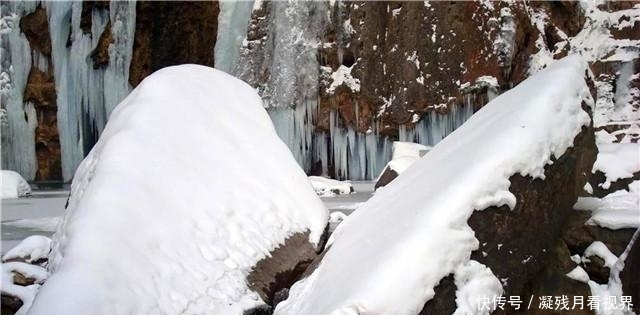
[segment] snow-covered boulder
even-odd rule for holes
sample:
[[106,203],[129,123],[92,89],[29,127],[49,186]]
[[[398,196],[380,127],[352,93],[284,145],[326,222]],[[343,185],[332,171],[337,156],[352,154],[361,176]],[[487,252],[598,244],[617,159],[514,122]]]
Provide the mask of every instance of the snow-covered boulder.
[[[327,211],[287,147],[278,137],[257,93],[247,84],[221,71],[199,65],[181,65],[160,70],[145,79],[113,112],[99,140],[78,168],[73,181],[67,211],[54,237],[49,261],[50,277],[37,294],[29,315],[107,314],[111,315],[186,314],[220,314],[239,315],[248,309],[265,305],[269,296],[263,287],[286,285],[278,283],[280,274],[286,273],[286,279],[292,281],[303,265],[314,258],[323,245],[322,238],[328,219]],[[276,259],[277,268],[264,267]],[[260,279],[260,284],[247,279]]]
[[570,56],[556,62],[490,102],[411,167],[410,171],[376,194],[338,227],[329,240],[328,247],[317,267],[308,277],[294,285],[287,300],[279,304],[274,312],[278,315],[377,314],[411,315],[420,314],[488,314],[490,310],[478,311],[478,297],[486,296],[489,300],[500,294],[517,295],[524,293],[524,284],[535,278],[547,258],[545,253],[559,237],[559,229],[585,183],[596,154],[591,120],[587,111],[593,100],[585,80],[586,64],[580,57]]
[[338,195],[354,193],[354,189],[352,183],[349,181],[341,181],[324,177],[318,176],[309,176],[309,180],[310,180],[314,189],[319,196],[323,196],[328,197]]
[[14,171],[6,170],[1,170],[1,180],[0,185],[2,188],[2,194],[0,198],[4,199],[9,198],[16,198],[23,197],[27,196],[31,194],[31,187],[23,177],[18,173]]
[[2,283],[0,287],[2,303],[2,315],[8,314],[24,315],[28,310],[41,284],[46,280],[48,273],[43,267],[23,262],[9,262],[1,264]]
[[640,179],[640,143],[598,143],[598,156],[592,170],[593,175],[590,180],[590,185],[593,190],[594,197],[603,197],[609,193],[623,189],[628,189],[630,183]]
[[423,156],[432,148],[418,143],[394,141],[392,151],[392,158],[383,169],[383,170],[377,179],[374,188],[377,189],[386,185],[402,173]]
[[45,236],[37,235],[33,235],[24,239],[16,246],[6,252],[2,257],[2,262],[11,262],[13,261],[24,262],[42,265],[46,262],[51,249],[51,239]]

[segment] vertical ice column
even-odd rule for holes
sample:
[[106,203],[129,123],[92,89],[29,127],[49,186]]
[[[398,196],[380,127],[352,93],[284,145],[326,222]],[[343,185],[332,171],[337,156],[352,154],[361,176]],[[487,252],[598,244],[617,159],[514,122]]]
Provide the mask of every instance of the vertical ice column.
[[219,2],[220,11],[218,17],[218,31],[214,54],[215,58],[215,68],[216,68],[231,74],[239,55],[241,45],[246,36],[247,29],[250,17],[253,9],[254,1],[245,1],[223,0]]
[[[8,2],[2,4],[3,8],[0,23],[0,33],[2,37],[0,49],[0,96],[2,107],[0,114],[1,134],[2,138],[1,145],[2,169],[15,170],[28,180],[34,180],[37,170],[37,161],[35,151],[35,129],[37,125],[37,120],[35,108],[31,103],[23,104],[23,94],[32,64],[32,58],[31,49],[25,35],[20,31],[19,22],[21,17],[35,11],[37,3],[33,2]],[[40,58],[36,58],[38,66],[46,66]]]
[[113,42],[109,47],[109,64],[105,70],[104,79],[104,87],[103,91],[105,100],[105,108],[107,116],[110,114],[114,107],[118,104],[128,95],[132,88],[129,83],[129,71],[133,53],[136,19],[136,1],[124,1],[112,0],[110,4],[110,12],[111,30],[113,38]]
[[82,140],[80,137],[78,122],[79,110],[76,105],[69,97],[75,95],[73,91],[68,90],[70,66],[70,50],[66,47],[67,41],[70,37],[71,19],[71,2],[44,2],[49,22],[52,49],[51,56],[54,70],[54,74],[57,97],[58,113],[57,111],[58,126],[61,148],[62,170],[63,178],[66,180],[70,178],[75,170],[78,162],[83,156],[82,147]]
[[[57,95],[58,111],[58,127],[61,141],[63,179],[66,181],[71,179],[78,165],[95,142],[105,126],[108,116],[113,109],[131,90],[128,80],[133,47],[135,24],[135,1],[111,1],[109,12],[94,9],[91,13],[92,17],[91,34],[85,34],[80,26],[83,2],[45,2],[49,21],[52,46],[52,57]],[[109,46],[109,64],[104,68],[94,68],[93,62],[90,56],[97,46],[101,35],[110,21],[113,42]],[[71,47],[66,46],[69,40]]]

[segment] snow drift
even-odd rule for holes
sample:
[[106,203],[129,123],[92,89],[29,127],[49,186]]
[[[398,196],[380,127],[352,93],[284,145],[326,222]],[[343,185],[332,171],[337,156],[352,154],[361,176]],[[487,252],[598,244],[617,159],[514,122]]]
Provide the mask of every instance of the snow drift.
[[509,189],[511,176],[515,174],[544,179],[546,166],[572,146],[574,139],[591,120],[582,107],[583,102],[592,106],[593,101],[585,80],[586,63],[579,56],[570,56],[557,62],[490,102],[386,188],[377,193],[338,227],[329,241],[330,246],[316,270],[307,278],[294,285],[287,300],[278,305],[274,314],[281,315],[377,314],[416,315],[434,295],[434,287],[447,275],[453,274],[457,288],[456,301],[458,309],[455,314],[481,314],[475,307],[479,296],[492,296],[504,292],[501,283],[486,266],[470,259],[471,252],[480,246],[467,222],[474,210],[506,205],[513,209],[517,201]]
[[0,186],[2,186],[2,195],[0,195],[0,198],[17,198],[26,196],[31,193],[31,187],[27,182],[21,175],[14,171],[2,170],[1,173],[1,179]]
[[328,218],[328,213],[288,149],[278,137],[258,95],[249,85],[220,71],[198,65],[183,65],[163,69],[146,78],[113,112],[100,140],[81,164],[74,177],[67,212],[54,237],[49,263],[51,275],[36,297],[29,315],[120,314],[242,314],[243,310],[263,304],[259,296],[248,288],[246,278],[253,266],[293,234],[309,232],[308,242],[318,243]]

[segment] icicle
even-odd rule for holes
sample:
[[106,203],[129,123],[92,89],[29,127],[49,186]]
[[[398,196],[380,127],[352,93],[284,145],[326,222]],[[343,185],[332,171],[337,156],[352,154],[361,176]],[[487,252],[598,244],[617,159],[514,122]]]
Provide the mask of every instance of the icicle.
[[241,45],[246,36],[248,24],[250,18],[254,3],[253,1],[240,1],[224,0],[219,2],[220,10],[218,17],[218,31],[215,49],[215,67],[221,70],[231,74],[239,55]]
[[[0,33],[2,37],[0,49],[1,66],[0,77],[1,82],[0,93],[1,102],[3,106],[1,112],[1,132],[2,138],[0,151],[2,151],[2,168],[16,171],[28,180],[34,180],[37,170],[37,163],[35,151],[35,129],[37,125],[37,117],[32,103],[23,104],[23,94],[32,64],[32,52],[27,39],[20,29],[19,22],[21,17],[35,11],[37,2],[8,2],[3,4],[3,15],[0,22]],[[37,67],[45,66],[41,60],[40,56],[33,56]]]

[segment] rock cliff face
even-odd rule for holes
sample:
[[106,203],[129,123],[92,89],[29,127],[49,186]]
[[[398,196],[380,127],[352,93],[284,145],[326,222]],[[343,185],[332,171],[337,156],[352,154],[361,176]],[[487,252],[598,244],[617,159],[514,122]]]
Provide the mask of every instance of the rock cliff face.
[[[19,28],[28,40],[32,50],[50,62],[51,68],[41,73],[27,69],[23,75],[30,80],[25,89],[17,92],[24,96],[22,103],[32,102],[38,114],[36,140],[37,169],[24,175],[29,179],[69,179],[79,160],[92,146],[101,131],[110,109],[147,75],[162,67],[183,63],[214,65],[214,48],[219,37],[234,37],[215,49],[238,57],[225,60],[224,68],[256,87],[263,98],[279,133],[291,149],[301,165],[310,173],[357,179],[376,178],[390,155],[391,141],[396,140],[434,144],[458,126],[476,110],[497,94],[508,89],[552,61],[569,53],[581,53],[594,64],[599,98],[614,97],[621,81],[638,88],[640,16],[633,2],[610,2],[584,6],[576,2],[517,2],[507,3],[486,1],[462,2],[425,1],[391,2],[256,2],[252,8],[246,5],[220,5],[216,2],[137,2],[131,20],[122,9],[132,4],[101,1],[89,1],[71,6],[71,25],[66,25],[50,4],[32,11],[18,11]],[[86,61],[105,82],[92,88],[97,96],[82,96],[85,102],[75,101],[88,113],[76,115],[80,122],[60,118],[60,112],[68,112],[66,103],[78,89],[65,87],[80,78],[58,78],[54,70],[62,65],[61,49],[79,52],[68,60],[69,65],[83,67]],[[78,32],[91,37],[90,50],[79,50]],[[620,125],[596,122],[595,129],[618,130]],[[633,106],[640,107],[639,93],[631,93]],[[82,139],[82,149],[74,153],[78,139]],[[3,168],[19,168],[14,165],[3,162]],[[67,47],[55,43],[63,37]],[[56,105],[64,105],[55,118]],[[125,32],[130,23],[133,35]],[[118,76],[109,75],[114,68]],[[67,130],[80,130],[77,135]]]
[[168,1],[160,2],[143,2],[136,3],[136,23],[133,56],[130,67],[129,83],[134,87],[147,76],[157,70],[169,66],[187,63],[201,64],[213,67],[214,63],[213,49],[215,45],[217,32],[217,18],[219,11],[218,3],[213,1],[193,2]]

